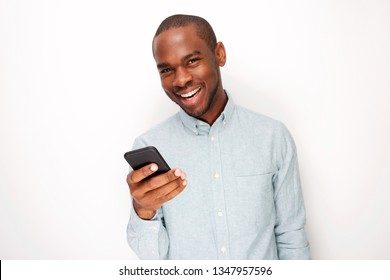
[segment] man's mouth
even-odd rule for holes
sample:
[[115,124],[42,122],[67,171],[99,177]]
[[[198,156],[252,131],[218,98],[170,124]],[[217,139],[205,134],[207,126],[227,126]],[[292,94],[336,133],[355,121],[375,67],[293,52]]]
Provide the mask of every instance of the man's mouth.
[[193,98],[196,94],[200,92],[201,88],[202,87],[199,87],[187,93],[180,95],[181,97],[185,99],[189,99]]

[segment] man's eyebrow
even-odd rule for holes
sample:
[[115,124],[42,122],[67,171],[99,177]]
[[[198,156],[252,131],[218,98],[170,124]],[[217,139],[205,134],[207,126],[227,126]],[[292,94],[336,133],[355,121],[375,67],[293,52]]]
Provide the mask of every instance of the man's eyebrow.
[[160,69],[169,67],[169,64],[167,63],[159,63],[161,64],[157,64],[157,68]]
[[[193,56],[201,54],[201,51],[197,50],[194,50],[194,51],[186,55],[181,59],[183,60],[187,60]],[[157,63],[157,68],[160,69],[170,67],[170,64],[166,63],[159,63],[158,65]]]
[[193,56],[201,54],[202,53],[198,50],[196,50],[191,53],[185,56],[184,56],[182,60],[186,60],[192,57]]

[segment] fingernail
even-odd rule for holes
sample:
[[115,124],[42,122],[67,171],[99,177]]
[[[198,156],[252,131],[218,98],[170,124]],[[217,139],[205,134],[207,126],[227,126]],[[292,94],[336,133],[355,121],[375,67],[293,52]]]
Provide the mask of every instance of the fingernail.
[[158,167],[157,165],[153,164],[152,166],[151,164],[150,170],[153,172],[157,171]]
[[182,172],[180,177],[181,177],[182,180],[186,179],[186,174],[183,172]]
[[181,173],[180,169],[176,169],[174,173],[175,175],[175,176],[179,177],[181,174]]
[[186,186],[187,184],[187,180],[184,180],[182,183],[183,186]]

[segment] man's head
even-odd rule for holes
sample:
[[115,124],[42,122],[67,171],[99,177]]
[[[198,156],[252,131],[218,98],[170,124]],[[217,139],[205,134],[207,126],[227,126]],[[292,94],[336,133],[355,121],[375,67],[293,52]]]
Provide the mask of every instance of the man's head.
[[227,98],[223,90],[219,67],[224,65],[226,61],[226,55],[224,47],[222,43],[216,41],[216,37],[213,30],[208,22],[202,18],[196,16],[184,15],[175,15],[169,17],[162,22],[157,30],[153,40],[153,53],[160,76],[162,86],[168,97],[176,103],[185,111],[190,115],[212,124],[222,111],[226,103]]
[[204,19],[200,17],[192,15],[185,15],[179,14],[177,15],[173,15],[169,17],[162,21],[155,34],[154,39],[161,33],[172,28],[176,28],[183,27],[190,25],[194,25],[196,29],[196,35],[200,38],[205,41],[210,48],[213,52],[217,44],[216,36],[210,24]]

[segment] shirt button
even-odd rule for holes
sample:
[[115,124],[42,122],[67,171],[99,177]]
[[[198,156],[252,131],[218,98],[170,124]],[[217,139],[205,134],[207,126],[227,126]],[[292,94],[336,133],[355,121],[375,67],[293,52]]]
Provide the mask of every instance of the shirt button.
[[220,217],[224,216],[223,215],[222,211],[220,211],[216,214]]
[[158,232],[158,227],[154,226],[154,227],[149,228],[154,232]]
[[214,174],[214,178],[219,178],[219,174],[217,172]]
[[215,139],[215,137],[213,136],[209,139],[212,141],[216,140]]
[[222,248],[221,246],[221,252],[224,253],[225,253],[227,249],[223,246]]

